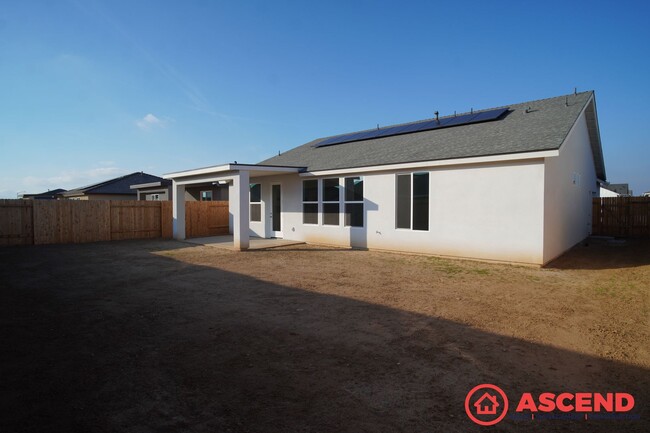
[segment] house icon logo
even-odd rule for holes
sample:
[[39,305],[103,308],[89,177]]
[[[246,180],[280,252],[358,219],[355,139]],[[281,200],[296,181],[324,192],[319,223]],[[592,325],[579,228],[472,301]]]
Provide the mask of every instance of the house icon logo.
[[482,384],[473,388],[467,395],[465,402],[465,409],[468,416],[474,423],[485,426],[495,425],[499,422],[506,416],[508,408],[508,400],[506,395],[501,388],[492,384]]
[[474,404],[476,414],[481,415],[495,415],[497,412],[497,408],[500,406],[495,395],[485,392]]

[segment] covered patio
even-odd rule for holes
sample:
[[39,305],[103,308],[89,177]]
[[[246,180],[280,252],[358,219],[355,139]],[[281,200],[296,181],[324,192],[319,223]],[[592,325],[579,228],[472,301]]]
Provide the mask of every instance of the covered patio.
[[251,248],[250,222],[250,183],[253,178],[286,174],[296,174],[302,171],[303,167],[276,166],[234,163],[166,174],[163,178],[172,180],[173,212],[173,237],[178,240],[186,240],[185,225],[185,211],[186,189],[193,186],[205,184],[228,186],[229,211],[231,220],[232,241],[228,240],[234,250],[242,251]]

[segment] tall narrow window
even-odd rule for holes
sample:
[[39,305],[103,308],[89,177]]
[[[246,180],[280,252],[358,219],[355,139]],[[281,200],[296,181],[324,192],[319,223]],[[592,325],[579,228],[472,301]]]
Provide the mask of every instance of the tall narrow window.
[[261,222],[261,184],[250,184],[250,222]]
[[397,175],[396,182],[396,228],[419,230],[429,230],[429,172],[400,175]]
[[409,229],[411,228],[411,174],[407,175],[398,175],[397,180],[396,205],[397,209],[396,214],[396,228]]
[[413,230],[429,230],[429,173],[413,173]]
[[340,201],[340,187],[338,178],[332,178],[330,179],[323,179],[322,184],[323,215],[323,225],[339,225]]
[[318,180],[303,180],[303,224],[318,224]]
[[364,219],[363,194],[363,177],[351,177],[345,179],[345,226],[356,227],[363,227]]

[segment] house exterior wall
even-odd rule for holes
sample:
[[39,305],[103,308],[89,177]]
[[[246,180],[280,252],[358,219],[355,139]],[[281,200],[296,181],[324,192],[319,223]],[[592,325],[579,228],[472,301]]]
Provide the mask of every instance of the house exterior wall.
[[[364,227],[344,227],[343,222],[343,199],[341,203],[340,222],[338,226],[322,225],[322,200],[319,181],[319,225],[310,225],[302,223],[302,181],[311,178],[292,175],[251,179],[251,183],[260,183],[262,187],[262,222],[250,222],[251,236],[269,237],[270,223],[271,184],[280,183],[282,187],[282,236],[286,239],[333,245],[424,253],[482,259],[541,264],[543,259],[544,164],[542,158],[533,160],[483,164],[420,168],[411,172],[429,172],[429,231],[416,231],[396,228],[396,172],[376,172],[369,174],[357,173],[364,178]],[[343,184],[343,177],[355,177],[353,173],[337,176]]]
[[618,197],[621,195],[620,194],[602,187],[603,186],[599,187],[599,197],[604,197],[602,198],[611,197]]
[[160,201],[167,201],[172,199],[172,187],[171,185],[167,187],[162,186],[146,188],[141,188],[137,190],[138,196],[138,200],[146,201],[148,196],[151,194],[160,194]]
[[544,178],[544,264],[557,257],[584,239],[591,233],[592,209],[592,198],[598,196],[598,186],[585,115],[583,112],[563,143],[558,156],[546,158]]
[[219,186],[210,184],[210,185],[194,187],[195,186],[187,187],[185,191],[185,201],[201,201],[201,191],[212,191],[213,201],[229,201],[229,190],[228,186]]

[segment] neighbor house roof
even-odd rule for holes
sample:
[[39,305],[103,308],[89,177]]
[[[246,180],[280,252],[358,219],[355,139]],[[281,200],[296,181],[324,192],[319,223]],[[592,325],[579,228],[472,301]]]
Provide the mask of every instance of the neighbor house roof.
[[632,191],[630,190],[629,185],[628,183],[620,183],[618,184],[606,184],[602,185],[604,188],[617,193],[621,195],[632,195]]
[[61,194],[67,191],[65,189],[57,188],[59,189],[49,190],[45,192],[33,194],[23,194],[22,193],[21,198],[26,199],[56,199],[57,194]]
[[165,180],[160,177],[142,172],[135,172],[130,174],[83,187],[70,190],[61,194],[65,197],[71,197],[92,194],[128,195],[136,196],[137,192],[129,187],[135,184],[141,184],[155,182],[161,182]]
[[[259,164],[306,167],[307,172],[408,163],[555,150],[559,149],[581,113],[585,111],[597,177],[602,180],[606,178],[596,114],[594,91],[574,94],[504,106],[509,110],[496,120],[371,139],[319,147],[318,145],[331,137],[320,138],[263,161]],[[453,116],[445,116],[442,120]],[[479,110],[475,113],[489,110]]]

